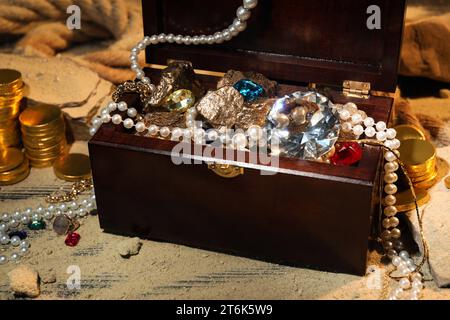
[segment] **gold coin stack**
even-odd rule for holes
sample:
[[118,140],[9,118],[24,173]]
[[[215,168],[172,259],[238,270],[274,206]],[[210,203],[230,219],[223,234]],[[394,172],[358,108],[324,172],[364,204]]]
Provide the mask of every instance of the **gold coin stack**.
[[40,168],[52,166],[53,162],[60,156],[65,153],[67,145],[65,135],[65,125],[62,113],[59,107],[47,105],[39,105],[35,106],[30,106],[21,113],[19,118],[21,126],[22,138],[23,144],[25,148],[25,154],[30,162],[31,166]]
[[410,139],[401,141],[401,147],[399,148],[400,158],[405,165],[409,176],[415,188],[426,189],[430,188],[435,184],[437,175],[438,174],[436,166],[436,150],[432,143],[428,141],[419,139]]
[[0,147],[5,148],[20,145],[20,133],[17,118],[20,112],[20,107],[23,96],[24,86],[22,79],[21,73],[17,71],[9,69],[0,69]]
[[1,148],[0,155],[0,185],[8,185],[17,183],[25,179],[28,175],[30,171],[29,162],[27,158],[23,154],[21,150],[17,148]]

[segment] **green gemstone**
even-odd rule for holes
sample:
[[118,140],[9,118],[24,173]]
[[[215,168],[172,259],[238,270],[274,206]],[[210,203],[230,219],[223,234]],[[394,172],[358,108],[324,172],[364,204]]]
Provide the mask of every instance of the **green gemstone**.
[[176,112],[184,112],[195,104],[195,97],[193,93],[189,90],[185,89],[181,89],[176,91],[171,94],[165,99],[164,106],[165,107],[171,111]]
[[33,221],[28,224],[28,228],[31,230],[40,230],[45,229],[46,225],[44,221],[43,220],[39,220],[37,221]]

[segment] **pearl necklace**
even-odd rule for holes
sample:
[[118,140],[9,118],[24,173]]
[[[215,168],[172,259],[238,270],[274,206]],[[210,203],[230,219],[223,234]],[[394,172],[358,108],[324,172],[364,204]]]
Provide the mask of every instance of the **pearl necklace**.
[[16,232],[19,231],[21,224],[25,226],[34,221],[40,221],[43,219],[50,223],[54,217],[65,214],[70,218],[81,218],[86,217],[89,212],[96,208],[95,196],[92,190],[87,198],[81,199],[67,203],[62,203],[58,205],[52,204],[47,206],[43,205],[38,206],[35,210],[28,208],[22,211],[16,210],[12,213],[3,213],[0,218],[1,219],[0,228],[0,243],[3,252],[9,244],[15,251],[8,256],[0,254],[0,265],[5,264],[9,261],[12,262],[19,262],[20,258],[28,253],[30,245],[27,240],[21,240],[19,236],[16,235],[9,237],[8,233]]
[[[386,123],[382,121],[376,122],[373,118],[369,117],[353,103],[348,103],[344,105],[333,105],[342,121],[342,130],[347,133],[353,133],[358,140],[362,134],[369,138],[375,138],[377,142],[382,144],[390,150],[384,153],[384,158],[386,162],[384,166],[384,186],[383,213],[385,217],[382,222],[384,230],[381,236],[386,255],[390,258],[399,275],[398,287],[393,289],[387,299],[394,300],[402,298],[405,292],[409,292],[408,299],[417,300],[420,296],[423,285],[420,270],[409,256],[408,252],[403,249],[403,244],[399,239],[402,232],[397,228],[400,220],[396,217],[397,211],[395,206],[397,189],[395,183],[398,179],[396,172],[399,168],[398,164],[400,141],[396,138],[396,130],[387,127]],[[218,138],[224,143],[231,142],[230,146],[237,149],[243,149],[253,141],[262,147],[266,142],[263,136],[263,129],[253,124],[245,133],[239,132],[230,137],[225,130],[210,130],[206,133],[202,126],[201,122],[196,122],[197,111],[194,106],[186,112],[186,129],[165,127],[159,128],[156,124],[147,125],[142,121],[133,120],[138,114],[136,108],[129,108],[126,102],[111,101],[101,110],[100,117],[94,118],[89,134],[94,135],[102,124],[111,122],[117,125],[121,124],[127,129],[134,129],[139,133],[152,137],[160,137],[177,141],[181,139],[192,140],[196,143],[203,144],[205,139],[214,141]],[[246,21],[251,15],[250,9],[257,7],[257,0],[244,0],[243,5],[237,9],[237,18],[228,28],[209,36],[203,35],[194,37],[168,34],[147,36],[132,49],[130,57],[131,67],[142,84],[146,85],[150,92],[154,91],[155,87],[138,64],[138,54],[149,45],[168,42],[187,45],[210,44],[220,43],[230,40],[246,29]],[[289,123],[284,115],[280,114],[278,118],[280,127],[287,127]],[[110,115],[117,110],[126,112],[129,118],[123,119],[120,114]]]

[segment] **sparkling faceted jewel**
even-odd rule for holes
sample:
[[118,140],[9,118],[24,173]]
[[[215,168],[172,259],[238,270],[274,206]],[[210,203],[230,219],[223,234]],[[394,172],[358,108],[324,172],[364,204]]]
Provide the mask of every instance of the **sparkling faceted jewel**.
[[33,221],[28,224],[28,228],[31,230],[40,230],[45,229],[46,225],[44,221],[42,220],[35,220],[37,221]]
[[68,234],[65,240],[65,244],[68,246],[72,247],[76,246],[79,242],[80,238],[81,238],[79,234],[75,232],[72,232]]
[[[273,153],[278,153],[283,156],[292,157],[308,160],[318,160],[331,150],[338,138],[340,130],[340,123],[337,114],[328,98],[316,92],[297,92],[277,100],[274,104],[268,116],[268,123],[266,127],[272,150]],[[289,122],[288,116],[292,107],[289,103],[293,100],[298,101],[307,101],[317,104],[317,110],[313,111],[309,110],[306,115],[306,121],[302,126],[297,126]],[[280,119],[286,118],[287,126],[279,126]]]
[[168,96],[165,100],[163,104],[164,106],[165,107],[171,111],[176,112],[184,112],[188,109],[194,105],[196,100],[194,95],[190,90],[182,89],[181,89],[174,92]]
[[330,157],[331,163],[335,165],[351,165],[361,160],[363,153],[361,146],[356,142],[347,142],[343,143],[337,143],[335,147],[336,147],[336,151],[334,155]]
[[265,95],[265,91],[263,87],[260,85],[250,80],[246,79],[242,79],[234,84],[233,86],[236,90],[240,92],[246,102],[252,102]]

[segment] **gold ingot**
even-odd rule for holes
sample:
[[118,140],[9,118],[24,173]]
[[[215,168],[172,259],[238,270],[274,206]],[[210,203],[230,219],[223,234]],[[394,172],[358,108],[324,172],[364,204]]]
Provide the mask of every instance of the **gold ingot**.
[[414,139],[410,139],[402,142],[400,148],[398,149],[400,153],[400,160],[404,163],[408,170],[414,172],[423,172],[430,168],[432,162],[435,161],[436,156],[436,152],[435,148],[431,142],[424,140]]
[[62,120],[62,114],[60,108],[56,106],[48,105],[39,105],[35,106],[31,106],[25,109],[19,116],[19,120],[23,128],[31,131],[46,128],[55,124]]
[[7,148],[2,150],[0,153],[0,172],[5,172],[17,167],[23,162],[24,158],[22,151],[17,148]]
[[86,179],[91,177],[91,173],[90,160],[88,156],[83,154],[74,153],[72,154],[68,154],[57,159],[54,164],[54,171],[56,176],[60,179],[72,182],[81,180]]
[[[405,212],[410,211],[415,209],[414,197],[410,189],[397,193],[395,196],[397,200],[395,206],[399,212]],[[414,190],[416,195],[417,203],[419,207],[429,202],[430,196],[427,190],[416,188]]]
[[397,131],[396,137],[398,140],[403,141],[413,139],[425,140],[426,138],[424,133],[418,128],[412,125],[399,125],[393,128]]

